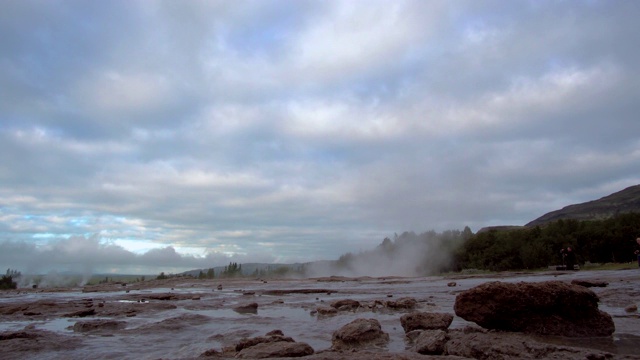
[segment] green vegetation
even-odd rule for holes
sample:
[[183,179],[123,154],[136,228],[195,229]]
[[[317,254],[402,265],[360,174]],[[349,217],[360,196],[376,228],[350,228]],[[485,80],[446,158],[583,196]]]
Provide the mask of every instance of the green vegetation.
[[492,230],[475,234],[466,241],[456,251],[452,269],[457,271],[470,268],[497,271],[540,268],[561,264],[560,250],[570,245],[574,250],[579,264],[592,263],[629,263],[635,260],[634,250],[638,246],[634,240],[640,235],[640,213],[627,213],[604,220],[594,221],[558,220],[543,226],[502,231]]
[[223,277],[235,277],[242,276],[242,265],[234,262],[230,262],[229,266],[225,266],[225,268],[221,275]]
[[214,279],[215,277],[215,272],[213,268],[209,268],[205,274],[203,271],[201,271],[199,272],[198,279]]
[[270,278],[299,277],[304,277],[306,273],[306,266],[303,264],[299,264],[295,265],[270,265],[263,269],[255,269],[251,276],[258,278]]
[[18,271],[14,269],[13,270],[9,268],[0,280],[0,290],[15,289],[17,288],[17,282],[15,281],[14,280],[20,277],[21,273]]
[[7,269],[6,275],[5,273],[0,280],[0,290],[15,289],[17,288],[17,283],[13,280],[15,279],[20,278],[21,274],[18,270]]

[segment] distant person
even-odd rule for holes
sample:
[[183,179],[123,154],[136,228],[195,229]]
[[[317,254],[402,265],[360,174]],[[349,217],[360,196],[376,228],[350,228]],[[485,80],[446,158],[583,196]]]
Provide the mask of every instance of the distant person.
[[634,253],[637,257],[638,265],[640,268],[640,237],[636,239],[637,244],[636,249]]
[[565,254],[566,265],[566,269],[569,270],[574,270],[575,261],[576,261],[575,253],[573,252],[571,247],[567,247]]

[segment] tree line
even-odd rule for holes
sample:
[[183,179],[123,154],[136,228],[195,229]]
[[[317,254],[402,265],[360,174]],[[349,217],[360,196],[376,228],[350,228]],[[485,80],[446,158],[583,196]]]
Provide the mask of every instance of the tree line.
[[507,230],[491,230],[474,234],[457,249],[451,265],[452,270],[461,270],[470,268],[497,271],[542,268],[562,263],[560,250],[570,246],[574,250],[579,264],[589,263],[622,263],[635,261],[634,251],[638,246],[635,239],[640,236],[640,213],[630,213],[618,215],[608,219],[588,221],[568,220],[559,220],[540,226]]

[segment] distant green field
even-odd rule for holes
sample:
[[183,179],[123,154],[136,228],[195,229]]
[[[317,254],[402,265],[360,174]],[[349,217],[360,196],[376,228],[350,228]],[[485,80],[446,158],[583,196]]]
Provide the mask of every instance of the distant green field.
[[588,270],[620,270],[637,269],[638,265],[635,261],[630,263],[586,263],[580,267],[581,269]]

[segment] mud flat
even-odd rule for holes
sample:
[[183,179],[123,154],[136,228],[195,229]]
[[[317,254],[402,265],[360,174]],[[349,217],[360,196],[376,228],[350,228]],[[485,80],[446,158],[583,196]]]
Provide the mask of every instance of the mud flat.
[[[120,284],[68,289],[23,289],[0,292],[0,345],[3,359],[162,359],[294,357],[309,359],[458,359],[465,358],[488,359],[640,359],[640,317],[637,308],[640,297],[640,270],[528,273],[503,273],[491,275],[403,278],[347,278],[341,277],[295,280],[226,279],[205,280],[173,279],[124,285]],[[454,307],[458,295],[493,280],[507,283],[559,281],[574,286],[587,286],[599,299],[598,308],[610,316],[615,326],[612,336],[570,336],[535,334],[484,328],[457,316]],[[407,314],[433,313],[441,324],[435,327],[412,325],[405,331],[407,319],[420,317]],[[571,302],[570,295],[556,301]]]

